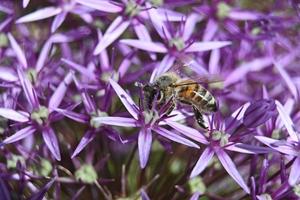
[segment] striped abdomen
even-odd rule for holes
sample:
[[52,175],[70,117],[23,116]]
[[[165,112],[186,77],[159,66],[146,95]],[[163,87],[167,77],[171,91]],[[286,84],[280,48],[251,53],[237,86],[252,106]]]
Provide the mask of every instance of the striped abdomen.
[[180,102],[193,105],[199,109],[199,111],[206,113],[209,113],[217,111],[217,104],[215,99],[209,91],[204,88],[204,87],[192,80],[185,80],[177,83],[176,84],[175,91],[176,97]]

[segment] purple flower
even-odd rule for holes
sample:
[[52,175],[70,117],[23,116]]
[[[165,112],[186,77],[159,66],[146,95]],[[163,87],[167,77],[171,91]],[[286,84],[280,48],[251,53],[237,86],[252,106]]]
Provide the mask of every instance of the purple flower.
[[[138,144],[140,164],[141,168],[145,168],[148,161],[152,143],[153,137],[153,131],[159,135],[175,142],[183,144],[192,147],[199,148],[199,146],[193,142],[163,127],[160,123],[162,120],[157,111],[153,110],[149,111],[143,110],[137,106],[129,95],[114,81],[110,78],[110,83],[125,107],[132,117],[133,118],[119,117],[95,117],[92,119],[92,123],[99,124],[105,124],[117,126],[130,127],[141,127],[138,136]],[[173,121],[171,117],[169,120]]]
[[299,181],[300,175],[299,170],[300,166],[299,149],[299,135],[295,128],[295,127],[292,120],[288,114],[286,113],[284,108],[279,101],[275,101],[277,110],[279,114],[279,116],[283,123],[290,137],[290,140],[284,141],[286,140],[278,140],[270,138],[263,136],[256,136],[255,138],[259,140],[261,142],[273,149],[279,152],[296,158],[292,165],[288,181],[290,185],[294,185]]
[[16,132],[16,133],[2,141],[1,145],[13,143],[23,139],[31,135],[38,130],[42,132],[43,139],[46,145],[55,158],[55,159],[59,160],[61,159],[58,141],[56,136],[51,126],[50,127],[50,122],[54,120],[51,116],[55,108],[59,106],[62,101],[67,89],[67,86],[71,83],[72,79],[72,73],[67,74],[67,75],[61,84],[57,87],[55,91],[50,98],[49,102],[47,107],[40,104],[38,100],[36,91],[35,91],[30,82],[25,75],[22,69],[18,69],[18,74],[21,85],[27,101],[30,106],[28,111],[16,111],[12,109],[6,108],[0,108],[0,115],[3,117],[13,121],[22,123],[26,127]]

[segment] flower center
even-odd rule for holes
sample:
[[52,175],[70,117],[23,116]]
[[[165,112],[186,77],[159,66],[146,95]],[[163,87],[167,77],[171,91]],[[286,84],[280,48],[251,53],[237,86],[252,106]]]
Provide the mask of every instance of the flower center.
[[95,169],[92,165],[86,164],[83,165],[75,172],[75,176],[77,180],[81,180],[82,182],[91,184],[95,182],[97,179],[98,178],[97,173]]
[[90,122],[91,127],[98,128],[101,126],[101,123],[97,122],[97,120],[95,120],[95,118],[100,117],[106,117],[109,115],[105,112],[101,112],[100,110],[96,110],[98,111],[91,113],[91,117]]
[[44,106],[40,106],[37,111],[32,112],[31,117],[31,119],[35,121],[40,125],[41,125],[48,119],[49,113],[48,108],[47,108]]
[[35,83],[37,79],[37,74],[36,70],[31,68],[32,69],[28,69],[26,73],[26,76],[31,83]]
[[141,10],[140,6],[133,1],[129,1],[126,6],[125,10],[125,14],[128,16],[133,17],[137,15],[140,11]]
[[157,111],[153,110],[146,110],[142,112],[142,113],[144,120],[145,124],[148,125],[152,126],[159,118],[159,115]]
[[117,82],[118,82],[119,78],[119,74],[117,72],[113,71],[110,71],[102,73],[100,79],[104,82],[109,82],[109,80],[110,78]]
[[213,131],[212,134],[212,140],[220,143],[218,144],[222,147],[228,144],[229,140],[229,135],[226,133],[222,131],[216,130],[217,131]]
[[224,2],[222,2],[218,4],[217,7],[217,16],[222,19],[227,17],[228,16],[230,11],[231,11],[231,7],[227,4]]
[[179,51],[183,49],[184,49],[185,45],[185,43],[183,39],[179,37],[175,37],[177,38],[172,38],[170,41],[170,46],[173,47],[174,47]]

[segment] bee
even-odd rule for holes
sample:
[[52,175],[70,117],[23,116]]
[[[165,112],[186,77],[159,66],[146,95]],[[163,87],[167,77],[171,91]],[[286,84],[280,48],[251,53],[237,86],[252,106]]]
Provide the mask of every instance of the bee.
[[208,128],[203,118],[203,114],[210,114],[217,111],[218,108],[216,99],[204,86],[197,82],[192,79],[187,79],[179,77],[176,73],[172,72],[168,72],[161,75],[155,79],[153,83],[147,84],[142,87],[144,95],[144,104],[146,108],[151,109],[153,105],[153,100],[157,102],[156,104],[158,108],[162,107],[164,105],[168,102],[172,102],[171,103],[168,109],[165,113],[168,114],[176,108],[177,103],[180,103],[192,106],[195,118],[200,127],[206,129]]

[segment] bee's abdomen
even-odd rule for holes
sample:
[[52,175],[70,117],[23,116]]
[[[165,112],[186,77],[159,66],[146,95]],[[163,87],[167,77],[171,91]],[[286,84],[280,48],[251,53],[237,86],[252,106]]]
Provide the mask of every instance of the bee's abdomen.
[[196,91],[194,91],[194,96],[192,99],[193,103],[199,110],[207,113],[216,112],[217,110],[217,104],[216,100],[210,92],[204,88],[200,86],[198,90]]

